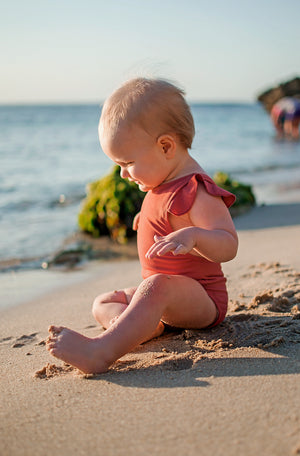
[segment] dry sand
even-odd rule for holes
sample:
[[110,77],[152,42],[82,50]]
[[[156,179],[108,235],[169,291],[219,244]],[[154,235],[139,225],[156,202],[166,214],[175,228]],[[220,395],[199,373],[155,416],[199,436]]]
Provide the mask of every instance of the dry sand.
[[45,349],[44,344],[49,323],[64,324],[89,336],[97,335],[99,331],[90,313],[90,306],[94,296],[105,290],[134,285],[140,281],[139,263],[135,260],[115,262],[97,262],[92,268],[89,277],[18,306],[2,310],[0,323],[1,333],[0,348],[2,360],[0,425],[1,429],[1,456],[14,455],[152,455],[248,456],[252,455],[275,456],[300,455],[300,204],[258,208],[236,219],[240,242],[238,258],[223,266],[228,278],[230,301],[228,316],[222,324],[212,330],[167,332],[161,337],[139,347],[116,363],[108,373],[97,376],[83,376],[78,371],[51,357]]

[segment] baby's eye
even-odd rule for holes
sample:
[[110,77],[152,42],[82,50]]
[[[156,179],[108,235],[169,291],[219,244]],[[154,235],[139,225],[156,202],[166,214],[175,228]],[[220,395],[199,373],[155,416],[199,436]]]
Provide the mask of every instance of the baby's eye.
[[132,165],[134,162],[117,162],[118,165],[122,168],[127,168],[127,167]]

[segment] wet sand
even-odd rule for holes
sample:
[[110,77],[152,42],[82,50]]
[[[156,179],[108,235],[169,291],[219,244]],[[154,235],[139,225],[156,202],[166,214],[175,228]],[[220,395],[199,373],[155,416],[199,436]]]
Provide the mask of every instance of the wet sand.
[[96,336],[101,330],[95,324],[90,312],[92,300],[100,291],[138,284],[140,277],[139,261],[96,262],[91,268],[88,276],[47,293],[24,304],[5,309],[1,313],[0,326],[1,330],[0,347],[2,362],[0,419],[2,455],[94,454],[117,455],[213,455],[248,456],[256,454],[275,456],[300,455],[300,204],[258,207],[236,219],[240,242],[239,254],[235,260],[222,266],[228,278],[230,302],[226,320],[215,329],[198,331],[192,330],[166,332],[159,338],[142,345],[113,365],[108,373],[96,376],[85,376],[49,355],[44,346],[49,323],[66,325],[89,336]]

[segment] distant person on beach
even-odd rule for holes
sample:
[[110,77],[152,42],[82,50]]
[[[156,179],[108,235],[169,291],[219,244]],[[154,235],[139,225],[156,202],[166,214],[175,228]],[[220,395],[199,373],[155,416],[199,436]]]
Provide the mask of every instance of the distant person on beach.
[[226,282],[220,263],[229,261],[236,256],[238,244],[237,235],[228,209],[235,201],[234,195],[218,187],[189,153],[194,135],[194,122],[182,90],[165,80],[137,78],[129,81],[114,92],[104,104],[99,125],[99,137],[103,151],[110,159],[121,167],[121,176],[137,183],[141,190],[147,192],[140,213],[135,217],[134,227],[137,231],[137,239],[143,279],[139,286],[102,294],[95,299],[93,306],[93,316],[106,330],[95,338],[89,338],[65,327],[50,326],[47,348],[51,354],[87,373],[101,373],[107,371],[110,365],[140,344],[162,334],[166,325],[179,328],[211,328],[224,320],[228,301]]
[[284,97],[274,104],[271,111],[271,118],[276,129],[279,138],[288,138],[298,140],[299,138],[300,111],[300,99],[289,97]]

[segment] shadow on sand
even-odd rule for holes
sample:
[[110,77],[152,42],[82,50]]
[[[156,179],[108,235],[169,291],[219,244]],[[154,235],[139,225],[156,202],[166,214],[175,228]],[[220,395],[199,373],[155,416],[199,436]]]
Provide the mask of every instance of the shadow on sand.
[[[200,387],[210,386],[210,377],[241,377],[300,374],[300,319],[287,316],[263,316],[244,314],[229,317],[217,327],[210,330],[193,330],[172,332],[139,347],[137,351],[132,353],[133,358],[117,362],[108,373],[89,377],[90,380],[106,381],[129,387],[147,388]],[[166,352],[166,356],[162,357],[162,347]],[[245,347],[248,351],[238,352]],[[144,361],[141,365],[141,354]]]
[[264,357],[254,358],[250,357],[234,358],[221,358],[208,359],[203,359],[195,364],[192,368],[188,367],[188,363],[177,362],[172,365],[167,361],[167,365],[153,366],[136,370],[110,372],[102,375],[90,377],[89,381],[105,381],[117,384],[124,387],[145,388],[167,388],[190,387],[206,387],[210,386],[213,378],[220,377],[241,377],[258,376],[281,375],[300,374],[300,362],[288,357]]

